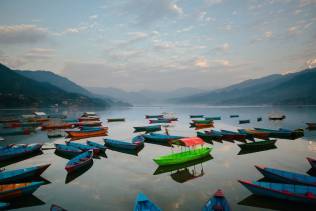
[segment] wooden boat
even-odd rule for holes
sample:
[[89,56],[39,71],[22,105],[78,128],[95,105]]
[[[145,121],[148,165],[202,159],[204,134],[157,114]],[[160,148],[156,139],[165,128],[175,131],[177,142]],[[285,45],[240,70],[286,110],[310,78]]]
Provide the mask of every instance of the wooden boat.
[[149,120],[149,124],[164,123],[171,123],[171,120],[167,119],[151,119],[153,120]]
[[143,193],[139,193],[137,196],[134,207],[134,211],[161,211],[161,209],[146,197]]
[[209,123],[190,123],[190,127],[195,127],[197,129],[202,129],[207,128],[214,127],[214,126],[213,122]]
[[161,129],[161,125],[153,125],[149,126],[144,126],[134,127],[136,133],[137,132],[144,132],[148,133],[149,132],[153,132],[160,131]]
[[79,120],[79,122],[92,121],[100,121],[100,118],[96,116],[89,116],[87,117],[81,117],[77,120]]
[[226,130],[221,130],[222,138],[223,140],[232,141],[234,140],[243,141],[247,138],[247,135],[243,134],[241,134],[237,132]]
[[217,116],[213,117],[206,117],[203,119],[208,120],[212,120],[210,121],[217,120],[221,120],[221,117],[220,116]]
[[264,148],[274,146],[276,142],[276,140],[267,140],[263,141],[259,141],[247,143],[242,144],[238,144],[239,147],[244,150],[248,150]]
[[284,115],[270,115],[269,118],[269,120],[282,120],[286,118],[286,116]]
[[262,166],[256,166],[258,165],[254,166],[267,178],[280,182],[286,183],[297,184],[313,186],[316,186],[316,177],[305,175],[287,171],[271,168],[264,167]]
[[210,131],[204,131],[204,133],[202,132],[197,132],[197,136],[203,139],[204,140],[221,140],[223,136],[221,132],[219,131],[212,130]]
[[306,123],[308,129],[316,129],[316,123]]
[[50,208],[50,211],[67,211],[67,210],[57,205],[53,204],[52,204]]
[[124,122],[125,120],[125,118],[110,118],[106,120],[109,122]]
[[231,209],[227,200],[226,199],[222,190],[218,189],[214,194],[213,197],[208,200],[204,206],[203,205],[202,211],[231,211]]
[[88,145],[83,144],[75,142],[66,142],[67,145],[70,146],[77,148],[83,151],[87,151],[92,150],[94,155],[98,155],[100,153],[100,149],[99,148]]
[[239,182],[255,195],[259,195],[274,198],[286,200],[296,202],[311,204],[315,204],[316,202],[316,187],[298,185],[288,184],[279,183],[259,182],[250,182],[252,181],[239,180]]
[[75,127],[88,126],[92,126],[90,127],[97,126],[102,126],[102,122],[98,121],[88,121],[86,122],[76,122],[74,123]]
[[0,135],[6,136],[13,135],[29,135],[31,132],[32,131],[28,128],[24,128],[20,127],[22,128],[18,127],[20,128],[4,128],[0,129]]
[[4,184],[0,185],[0,200],[5,200],[20,197],[22,196],[31,194],[37,190],[40,186],[45,184],[46,183],[42,181],[40,182],[30,182],[22,183],[8,184]]
[[106,127],[100,130],[94,131],[65,131],[67,132],[69,137],[72,138],[80,139],[81,138],[86,138],[98,136],[106,136],[107,134],[108,128]]
[[289,129],[280,128],[277,130],[261,128],[255,128],[255,130],[267,132],[269,133],[269,137],[274,138],[291,139],[295,139],[304,136],[304,130],[302,129],[289,130]]
[[49,164],[45,164],[47,165],[42,165],[25,168],[21,169],[4,171],[0,172],[0,183],[16,182],[16,181],[28,178],[39,176],[51,165]]
[[266,140],[270,138],[269,137],[270,133],[268,132],[255,130],[253,129],[238,129],[239,133],[248,135],[248,137],[246,138],[250,139],[250,137],[255,138],[262,139]]
[[3,161],[11,159],[18,157],[28,155],[37,152],[41,150],[42,144],[28,144],[30,145],[26,145],[15,147],[10,147],[2,148],[0,151],[0,161]]
[[83,151],[79,149],[76,147],[60,144],[55,144],[57,154],[58,153],[59,153],[69,156],[76,156],[82,153]]
[[71,173],[76,171],[86,166],[92,162],[93,158],[93,151],[91,150],[84,152],[75,157],[69,161],[68,162],[65,168],[68,173]]
[[32,122],[39,122],[43,123],[48,121],[50,120],[46,117],[35,117],[33,118],[28,118],[27,121]]
[[239,120],[239,124],[246,124],[250,123],[250,120]]
[[[181,152],[179,153],[175,153],[159,157],[154,159],[155,162],[160,166],[172,165],[179,164],[202,158],[208,156],[211,150],[211,148],[206,147],[203,147],[195,149],[191,149],[188,151]],[[205,143],[201,138],[197,137],[191,137],[189,138],[184,138],[177,140],[173,141],[173,144],[178,145],[184,146],[189,148],[198,145],[202,145]]]
[[63,123],[61,124],[50,124],[42,125],[42,130],[46,130],[57,129],[66,129],[73,128],[74,126],[74,124],[72,123]]
[[190,115],[190,118],[204,118],[204,115]]
[[240,116],[235,114],[234,115],[230,115],[230,118],[238,118]]
[[89,141],[87,141],[87,144],[90,146],[97,148],[104,153],[105,152],[107,148],[103,145],[95,142]]
[[0,202],[0,210],[4,210],[11,205],[9,204],[11,203]]
[[146,120],[147,119],[156,118],[163,118],[163,115],[145,115]]
[[133,138],[131,143],[119,140],[111,139],[104,139],[105,144],[110,147],[129,150],[134,150],[138,149],[142,147],[144,143],[144,137],[142,136],[137,136]]
[[144,134],[143,137],[144,137],[146,141],[152,142],[167,143],[170,141],[178,139],[183,138],[182,136],[178,136],[162,134],[155,133],[152,133],[148,134]]
[[80,131],[82,132],[86,132],[99,131],[103,129],[109,129],[106,127],[96,127],[82,126],[84,127],[80,127]]
[[313,169],[316,169],[316,159],[315,159],[308,157],[307,158],[307,159]]

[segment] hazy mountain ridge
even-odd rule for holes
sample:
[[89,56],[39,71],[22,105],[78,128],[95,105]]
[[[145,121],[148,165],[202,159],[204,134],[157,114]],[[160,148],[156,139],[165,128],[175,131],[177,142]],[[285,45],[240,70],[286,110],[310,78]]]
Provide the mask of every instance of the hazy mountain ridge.
[[111,105],[104,100],[74,93],[70,93],[63,90],[55,86],[50,83],[37,81],[24,76],[0,63],[0,107],[31,107],[29,106],[44,107],[51,106],[57,104],[64,106],[74,106],[97,107],[107,107]]
[[316,104],[316,98],[313,90],[316,90],[316,68],[313,68],[294,73],[290,73],[285,75],[272,75],[257,79],[249,80],[221,89],[183,98],[175,98],[170,100],[171,102],[176,103],[201,104],[216,105],[251,105],[274,104]]

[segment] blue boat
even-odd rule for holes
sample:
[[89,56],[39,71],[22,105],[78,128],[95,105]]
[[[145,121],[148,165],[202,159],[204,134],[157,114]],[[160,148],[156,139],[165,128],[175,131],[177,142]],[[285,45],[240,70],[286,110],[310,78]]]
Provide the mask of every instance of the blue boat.
[[15,147],[16,146],[3,148],[0,151],[0,161],[3,161],[11,159],[22,156],[28,155],[33,153],[38,152],[41,150],[42,144],[31,144],[27,145],[22,145]]
[[0,210],[3,210],[7,208],[7,206],[8,208],[10,204],[9,203],[1,202],[0,203]]
[[269,132],[269,137],[273,138],[290,139],[295,139],[304,136],[304,130],[302,129],[298,129],[292,130],[288,129],[280,128],[277,130],[269,129],[259,128],[255,128],[255,130],[266,132]]
[[99,148],[94,147],[89,145],[81,144],[82,143],[73,142],[69,141],[71,142],[66,142],[67,146],[71,146],[79,149],[83,151],[93,150],[94,155],[98,155],[100,151]]
[[49,164],[45,164],[47,165],[42,165],[25,168],[21,169],[5,171],[0,172],[0,183],[16,182],[16,181],[28,178],[39,176],[51,165]]
[[93,160],[93,152],[94,151],[90,150],[89,151],[82,153],[75,157],[69,161],[68,162],[65,168],[68,173],[71,173],[77,171],[82,168],[90,164]]
[[169,119],[151,119],[153,120],[149,120],[149,124],[164,123],[171,123],[171,120]]
[[103,145],[95,142],[89,141],[87,141],[87,144],[90,146],[96,147],[97,148],[101,151],[105,152],[107,148]]
[[104,139],[104,141],[107,146],[121,149],[134,150],[135,150],[143,146],[144,142],[144,137],[142,136],[137,136],[132,139],[132,143],[119,140],[111,139]]
[[40,182],[32,182],[20,183],[8,184],[4,184],[0,185],[0,200],[5,200],[20,197],[25,195],[29,195],[36,191],[40,186],[45,184],[46,183],[42,181]]
[[170,141],[180,139],[184,137],[182,136],[178,136],[162,134],[155,133],[152,133],[148,134],[144,134],[143,137],[144,137],[146,141],[152,142],[167,143]]
[[137,132],[147,132],[145,133],[152,132],[161,131],[161,125],[152,125],[148,126],[142,126],[134,127],[136,133]]
[[221,117],[220,116],[217,116],[213,117],[206,117],[203,119],[208,120],[212,120],[210,121],[217,120],[221,120]]
[[163,115],[145,115],[146,120],[147,119],[154,118],[163,118]]
[[59,153],[70,156],[75,156],[82,153],[83,151],[75,147],[61,144],[55,144],[57,154],[58,153]]
[[212,198],[206,202],[207,203],[203,206],[202,211],[230,211],[231,209],[228,203],[228,202],[225,197],[223,191],[219,189],[219,190],[216,191]]
[[92,127],[84,126],[80,128],[80,131],[85,132],[98,131],[104,129],[103,127]]
[[299,202],[309,204],[316,204],[316,189],[315,187],[299,185],[287,184],[280,183],[258,182],[254,182],[242,180],[239,180],[239,182],[255,195],[265,196],[268,197],[280,199],[287,200],[295,202]]
[[211,131],[197,132],[197,136],[203,139],[204,140],[221,140],[222,138],[223,137],[221,132],[220,131],[212,130]]
[[134,211],[161,211],[161,209],[146,197],[143,193],[139,193],[137,196],[134,207]]
[[308,185],[312,186],[316,186],[316,177],[300,174],[292,172],[285,171],[277,169],[264,167],[258,166],[256,165],[255,167],[266,177],[273,180],[280,182],[296,184]]

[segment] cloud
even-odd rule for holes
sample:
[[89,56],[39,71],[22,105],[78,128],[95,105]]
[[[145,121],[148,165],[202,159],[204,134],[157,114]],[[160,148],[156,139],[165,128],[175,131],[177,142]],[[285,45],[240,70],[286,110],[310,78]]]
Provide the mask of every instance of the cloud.
[[201,57],[202,58],[197,58],[194,63],[195,66],[200,68],[204,68],[202,69],[207,68],[209,67],[208,62],[205,58]]
[[214,50],[222,52],[228,52],[231,48],[231,47],[229,43],[225,43],[215,48]]
[[33,60],[45,60],[50,59],[54,57],[55,57],[55,51],[54,49],[42,48],[34,48],[30,50],[23,56],[23,58]]
[[303,7],[308,6],[314,4],[316,4],[316,0],[300,0],[299,3],[299,7]]
[[223,3],[223,0],[207,0],[205,1],[207,5],[211,6]]
[[271,38],[273,34],[271,31],[268,31],[264,33],[264,37],[267,38]]
[[37,43],[48,39],[49,31],[45,28],[39,27],[35,25],[12,25],[8,26],[0,26],[0,43],[5,44],[18,44],[33,43]]
[[98,18],[98,15],[96,14],[94,15],[89,16],[90,21],[91,20],[94,20]]

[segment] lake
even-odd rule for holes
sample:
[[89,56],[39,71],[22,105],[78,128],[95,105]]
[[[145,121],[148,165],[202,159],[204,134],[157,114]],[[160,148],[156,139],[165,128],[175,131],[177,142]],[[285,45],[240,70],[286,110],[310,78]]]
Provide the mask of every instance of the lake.
[[[53,149],[44,150],[42,154],[4,167],[8,169],[12,169],[39,164],[51,163],[51,166],[41,176],[47,180],[48,184],[41,187],[32,196],[23,198],[15,201],[14,207],[23,210],[49,210],[50,204],[57,204],[69,210],[132,210],[136,196],[140,191],[144,193],[163,210],[200,210],[203,205],[213,194],[218,189],[222,189],[233,210],[296,210],[299,206],[291,203],[254,196],[238,182],[239,179],[252,180],[258,180],[263,178],[253,165],[263,165],[275,168],[304,173],[310,170],[310,164],[305,160],[307,156],[316,157],[316,131],[305,130],[305,137],[293,140],[278,139],[276,144],[277,148],[259,152],[240,154],[239,142],[214,142],[206,145],[213,148],[211,157],[192,166],[168,172],[168,169],[157,169],[157,165],[152,161],[155,157],[171,153],[171,147],[147,143],[138,155],[109,150],[105,151],[107,155],[94,160],[93,165],[81,174],[68,177],[64,168],[68,160],[55,154]],[[276,129],[281,127],[292,129],[306,127],[305,122],[316,122],[316,107],[299,107],[295,106],[287,107],[208,107],[169,106],[159,106],[155,107],[137,107],[122,109],[110,109],[97,112],[105,126],[109,127],[109,137],[124,140],[129,140],[136,135],[133,131],[133,126],[142,126],[148,124],[148,120],[143,118],[147,114],[160,114],[164,112],[171,112],[180,120],[170,125],[169,130],[171,135],[196,136],[196,131],[189,127],[189,114],[203,114],[207,116],[221,116],[223,120],[215,121],[215,128],[233,130],[240,128],[259,127]],[[50,148],[55,143],[63,143],[65,138],[48,139],[46,132],[40,131],[27,136],[7,136],[1,145],[16,143],[29,143],[40,142],[45,143],[44,148]],[[268,115],[275,112],[286,114],[286,119],[282,121],[268,121]],[[122,117],[127,118],[125,122],[106,123],[106,118]],[[79,110],[65,111],[69,117],[77,117],[83,112]],[[27,114],[32,111],[9,111],[1,110],[0,114],[19,113]],[[250,119],[251,123],[241,125],[237,124],[239,119]],[[89,139],[103,144],[102,136]],[[240,118],[229,118],[230,114],[239,114]],[[257,122],[257,117],[263,117],[262,122]]]

